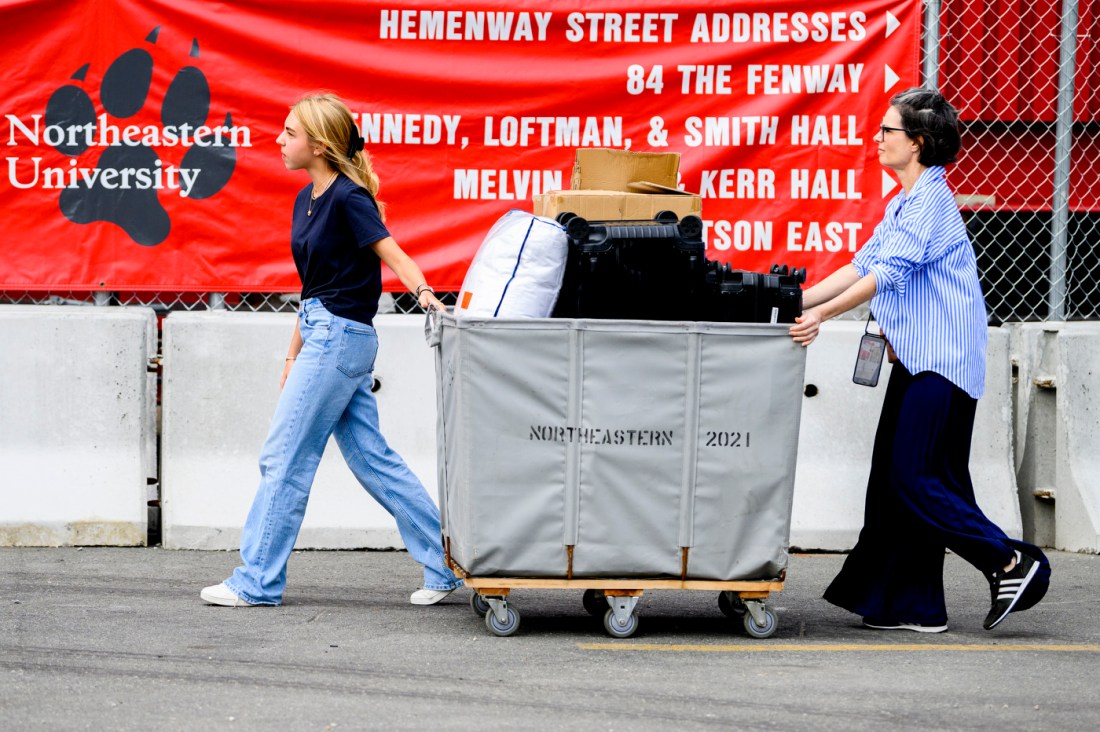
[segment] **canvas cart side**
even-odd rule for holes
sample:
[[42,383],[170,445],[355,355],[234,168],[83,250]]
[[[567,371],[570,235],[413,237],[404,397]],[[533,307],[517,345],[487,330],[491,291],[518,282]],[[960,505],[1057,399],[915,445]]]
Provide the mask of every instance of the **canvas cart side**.
[[718,590],[722,610],[742,618],[750,635],[764,638],[775,632],[776,618],[766,606],[768,594],[782,589],[786,568],[805,354],[786,334],[787,326],[763,324],[563,319],[477,319],[430,313],[426,335],[436,350],[439,497],[447,559],[475,593],[472,603],[494,634],[509,635],[518,627],[519,614],[507,601],[512,589],[583,589],[586,609],[603,616],[607,632],[625,638],[637,629],[636,604],[646,589]]

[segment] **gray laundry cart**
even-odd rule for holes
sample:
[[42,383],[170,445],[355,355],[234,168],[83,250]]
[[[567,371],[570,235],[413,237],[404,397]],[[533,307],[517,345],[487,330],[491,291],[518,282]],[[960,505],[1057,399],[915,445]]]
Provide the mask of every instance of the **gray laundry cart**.
[[631,636],[639,625],[635,605],[645,589],[718,589],[721,610],[742,620],[750,636],[766,637],[775,632],[776,617],[764,604],[770,592],[782,589],[788,557],[790,520],[806,351],[790,339],[787,325],[607,320],[458,318],[435,310],[428,318],[427,339],[437,349],[438,473],[444,547],[452,568],[475,591],[471,602],[496,635],[511,635],[520,619],[507,594],[515,588],[583,588],[585,608],[604,618],[604,629],[617,638]]

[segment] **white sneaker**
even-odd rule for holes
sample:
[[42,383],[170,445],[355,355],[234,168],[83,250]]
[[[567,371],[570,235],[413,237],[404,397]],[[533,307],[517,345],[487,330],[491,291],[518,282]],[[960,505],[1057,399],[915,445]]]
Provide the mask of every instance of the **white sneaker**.
[[453,592],[456,588],[448,590],[440,590],[420,589],[414,592],[410,597],[411,604],[418,605],[432,605],[437,603]]
[[253,607],[254,604],[246,601],[238,596],[228,587],[223,583],[203,588],[200,594],[201,599],[210,604],[222,606],[239,607]]
[[879,621],[864,617],[863,622],[864,627],[880,630],[907,630],[922,633],[939,633],[946,632],[948,628],[947,624],[939,625],[925,625],[913,623],[884,621]]

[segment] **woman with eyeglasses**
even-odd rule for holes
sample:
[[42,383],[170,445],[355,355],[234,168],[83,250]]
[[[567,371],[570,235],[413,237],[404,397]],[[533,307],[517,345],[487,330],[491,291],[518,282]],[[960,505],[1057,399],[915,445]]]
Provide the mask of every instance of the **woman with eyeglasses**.
[[883,220],[850,263],[804,292],[804,311],[789,331],[794,340],[806,347],[816,339],[821,323],[867,302],[885,337],[893,365],[876,435],[866,497],[864,526],[841,571],[825,592],[825,600],[862,616],[865,627],[940,633],[948,629],[942,576],[945,550],[950,549],[983,573],[991,586],[991,606],[982,627],[992,630],[1012,612],[1030,608],[1045,595],[1051,571],[1046,557],[1037,547],[1009,537],[985,516],[976,503],[968,466],[976,405],[984,390],[987,317],[972,244],[945,178],[945,165],[954,162],[960,147],[957,112],[940,93],[915,87],[893,96],[875,138],[880,163],[896,173],[903,190],[889,202]]

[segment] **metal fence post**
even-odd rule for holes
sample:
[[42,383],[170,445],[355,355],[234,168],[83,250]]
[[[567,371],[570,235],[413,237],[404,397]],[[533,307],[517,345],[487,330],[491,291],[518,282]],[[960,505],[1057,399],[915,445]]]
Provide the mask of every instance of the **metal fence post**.
[[1071,165],[1076,37],[1079,16],[1078,9],[1078,0],[1063,0],[1062,8],[1055,149],[1051,229],[1051,252],[1049,310],[1048,319],[1058,321],[1065,320],[1067,312],[1067,251],[1069,212],[1070,174]]
[[940,46],[940,16],[941,4],[940,0],[925,0],[923,50],[922,75],[923,79],[922,84],[926,89],[935,90],[939,89],[939,80],[940,62],[939,58]]

